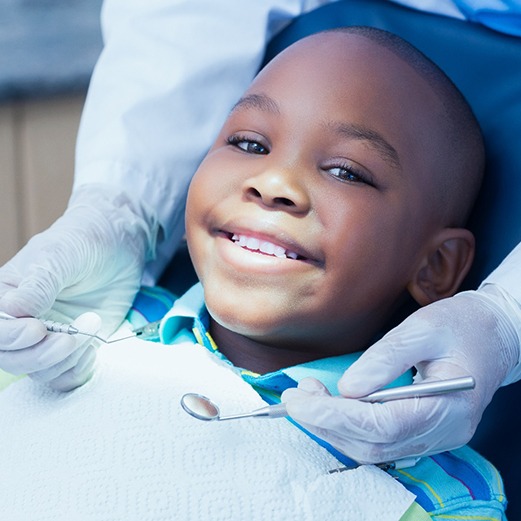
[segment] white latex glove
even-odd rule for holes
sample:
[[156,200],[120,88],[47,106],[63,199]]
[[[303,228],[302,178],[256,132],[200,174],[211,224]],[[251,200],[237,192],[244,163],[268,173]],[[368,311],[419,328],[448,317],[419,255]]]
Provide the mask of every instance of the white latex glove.
[[[95,359],[95,347],[90,337],[83,335],[77,335],[73,336],[61,333],[51,333],[47,339],[47,332],[41,322],[33,318],[24,318],[15,320],[10,332],[16,334],[2,335],[7,321],[0,321],[0,337],[6,339],[3,343],[3,349],[0,353],[0,366],[6,371],[14,375],[28,374],[32,379],[42,382],[48,382],[53,389],[63,391],[69,391],[83,384],[92,376]],[[79,316],[71,325],[86,333],[95,334],[100,330],[101,320],[99,316],[91,311]],[[41,348],[45,341],[45,348]]]
[[[471,439],[486,407],[519,358],[518,320],[520,315],[519,306],[493,286],[487,286],[476,292],[466,292],[421,308],[370,348],[348,369],[339,382],[338,387],[342,397],[331,397],[318,380],[304,379],[297,388],[285,391],[282,398],[291,417],[308,429],[360,463],[388,462],[407,457],[426,455],[452,449],[463,445]],[[475,390],[417,399],[401,400],[377,404],[365,403],[351,398],[361,397],[385,386],[412,366],[418,369],[416,381],[438,380],[468,375],[475,377],[476,386]]]
[[[0,310],[16,317],[31,317],[46,318],[69,323],[86,311],[96,311],[104,326],[96,325],[90,317],[87,327],[99,330],[99,334],[104,338],[111,334],[124,318],[139,287],[146,257],[154,248],[157,226],[151,212],[147,212],[128,197],[105,185],[84,185],[74,194],[64,215],[47,230],[33,237],[21,251],[0,269]],[[15,374],[26,373],[54,388],[65,390],[84,383],[90,376],[94,352],[87,337],[48,333],[40,322],[28,318],[21,320],[0,320],[0,368]]]

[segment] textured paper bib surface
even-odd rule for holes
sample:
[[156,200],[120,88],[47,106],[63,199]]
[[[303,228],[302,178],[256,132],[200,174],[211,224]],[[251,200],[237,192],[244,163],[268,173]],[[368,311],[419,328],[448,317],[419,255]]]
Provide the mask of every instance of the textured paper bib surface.
[[96,375],[86,385],[70,393],[53,392],[27,378],[13,384],[0,394],[0,511],[2,519],[13,521],[171,521],[320,520],[397,521],[414,501],[414,496],[383,471],[371,466],[336,474],[327,474],[340,463],[286,419],[248,419],[226,422],[203,422],[190,417],[180,407],[180,397],[188,391],[207,395],[219,405],[222,415],[246,411],[265,405],[257,393],[230,368],[202,347],[189,344],[166,346],[135,340],[129,340],[99,349]]

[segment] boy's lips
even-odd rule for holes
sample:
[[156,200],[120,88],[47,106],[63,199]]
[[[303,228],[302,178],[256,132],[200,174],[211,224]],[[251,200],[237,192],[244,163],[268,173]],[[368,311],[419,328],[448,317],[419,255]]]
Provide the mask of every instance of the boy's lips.
[[309,262],[316,264],[322,264],[322,262],[310,251],[285,233],[278,229],[271,229],[269,232],[236,227],[232,226],[219,230],[219,234],[226,236],[231,242],[244,249],[255,253],[278,258],[283,259],[295,260]]

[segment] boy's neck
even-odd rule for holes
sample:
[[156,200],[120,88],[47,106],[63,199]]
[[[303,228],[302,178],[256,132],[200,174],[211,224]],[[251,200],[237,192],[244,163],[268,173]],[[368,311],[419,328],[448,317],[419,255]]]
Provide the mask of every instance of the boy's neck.
[[287,349],[258,342],[244,336],[231,331],[223,327],[212,319],[210,325],[210,334],[217,345],[220,352],[230,360],[235,366],[252,371],[259,374],[264,374],[307,362],[320,358],[316,352],[306,351],[300,351],[293,349]]
[[[342,336],[341,341],[336,342],[331,338],[327,339],[323,337],[319,344],[308,342],[304,339],[297,344],[282,346],[279,339],[257,341],[223,327],[211,317],[209,331],[220,352],[230,360],[235,366],[252,371],[259,374],[263,374],[323,358],[352,353],[364,350],[378,339],[385,332],[390,330],[418,308],[417,304],[408,293],[404,292],[393,308],[392,312],[386,317],[381,317],[381,323],[378,327],[373,324],[370,330],[354,326],[346,331]],[[347,344],[345,338],[349,339]]]

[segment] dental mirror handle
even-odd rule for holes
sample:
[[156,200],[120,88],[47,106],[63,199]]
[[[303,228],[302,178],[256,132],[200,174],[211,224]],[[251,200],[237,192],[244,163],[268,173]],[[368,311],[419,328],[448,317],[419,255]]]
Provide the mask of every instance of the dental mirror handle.
[[414,398],[437,395],[451,392],[474,389],[475,385],[475,380],[470,376],[458,378],[422,383],[380,390],[363,397],[357,399],[361,401],[373,403],[384,402],[392,400]]
[[[364,397],[358,398],[358,400],[371,403],[380,403],[394,400],[403,399],[416,398],[472,389],[475,387],[475,380],[470,376],[456,378],[409,385],[380,390],[372,393]],[[235,419],[249,417],[257,417],[278,418],[287,416],[285,403],[273,405],[264,407],[251,412],[227,416],[221,416],[219,420]]]
[[277,418],[286,417],[287,413],[286,408],[284,402],[279,404],[271,405],[260,408],[250,412],[231,415],[225,416],[219,416],[219,421],[236,419],[250,417],[256,417]]

